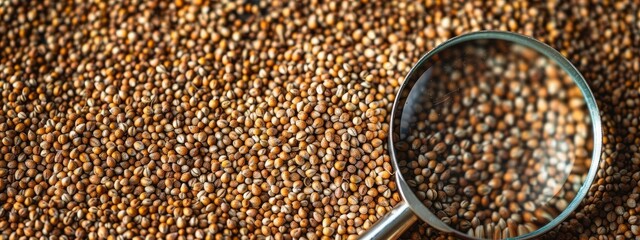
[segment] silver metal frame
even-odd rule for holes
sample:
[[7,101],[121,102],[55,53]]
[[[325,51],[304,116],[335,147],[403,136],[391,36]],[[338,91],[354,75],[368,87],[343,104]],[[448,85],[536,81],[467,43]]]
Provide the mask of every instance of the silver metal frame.
[[[414,74],[423,74],[415,69],[424,64],[433,56],[444,49],[463,42],[480,39],[496,39],[514,42],[529,47],[550,58],[569,74],[584,96],[592,121],[594,148],[592,152],[592,162],[586,179],[575,197],[565,210],[560,213],[555,219],[533,232],[510,239],[529,239],[540,235],[550,230],[558,225],[576,209],[586,195],[596,175],[599,165],[601,153],[602,137],[601,120],[595,98],[583,77],[571,63],[553,48],[533,38],[515,33],[502,31],[480,31],[461,35],[448,40],[438,46],[427,53],[413,66],[399,90],[392,108],[388,149],[394,169],[398,169],[397,157],[394,148],[393,134],[394,130],[394,121],[401,94]],[[396,178],[401,196],[404,198],[404,202],[399,203],[391,213],[377,221],[371,228],[362,235],[360,239],[394,239],[401,235],[415,220],[416,215],[432,227],[455,237],[463,239],[477,239],[450,227],[439,219],[426,207],[422,203],[412,191],[401,174],[397,171]]]

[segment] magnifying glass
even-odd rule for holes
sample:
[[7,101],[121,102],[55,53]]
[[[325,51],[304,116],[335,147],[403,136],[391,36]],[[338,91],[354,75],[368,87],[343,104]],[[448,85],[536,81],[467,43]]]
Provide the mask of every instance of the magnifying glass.
[[422,57],[405,78],[395,100],[391,116],[389,150],[400,193],[404,200],[362,235],[361,239],[396,239],[419,218],[434,228],[453,237],[464,239],[527,239],[541,235],[561,223],[582,201],[595,177],[601,150],[601,122],[595,99],[585,80],[572,64],[554,49],[534,39],[514,33],[497,31],[481,31],[458,36],[443,43]]

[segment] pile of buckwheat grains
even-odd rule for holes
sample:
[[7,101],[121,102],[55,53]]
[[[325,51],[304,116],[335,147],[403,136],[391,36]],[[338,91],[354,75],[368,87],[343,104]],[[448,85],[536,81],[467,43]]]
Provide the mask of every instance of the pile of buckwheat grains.
[[[216,238],[355,238],[400,201],[387,151],[388,117],[397,90],[408,70],[423,54],[445,40],[462,33],[484,29],[507,30],[533,36],[559,50],[583,73],[597,98],[603,122],[603,151],[597,178],[578,210],[545,238],[632,238],[640,235],[637,204],[640,188],[640,51],[640,8],[631,1],[548,1],[544,3],[512,2],[459,2],[423,1],[419,3],[391,1],[254,1],[210,2],[201,0],[149,1],[27,1],[10,0],[0,2],[0,230],[1,237],[141,239]],[[420,222],[404,238],[447,238]]]

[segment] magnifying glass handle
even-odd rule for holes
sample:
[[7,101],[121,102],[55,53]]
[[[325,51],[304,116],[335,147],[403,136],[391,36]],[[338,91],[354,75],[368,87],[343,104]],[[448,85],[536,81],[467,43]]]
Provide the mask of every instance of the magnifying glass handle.
[[396,239],[417,221],[417,217],[406,202],[402,201],[386,215],[380,219],[369,229],[362,234],[358,239],[365,240],[392,239]]

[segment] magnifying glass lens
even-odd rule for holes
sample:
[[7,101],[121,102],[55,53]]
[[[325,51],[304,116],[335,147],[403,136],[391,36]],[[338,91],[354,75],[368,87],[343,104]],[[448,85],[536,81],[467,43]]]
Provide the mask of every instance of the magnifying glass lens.
[[593,145],[592,124],[584,95],[568,73],[553,60],[528,47],[507,40],[486,39],[466,41],[445,48],[417,66],[411,80],[401,91],[394,136],[394,149],[401,174],[423,205],[445,223],[455,229],[474,237],[485,238],[504,238],[524,235],[545,226],[567,208],[583,184],[590,167]]

